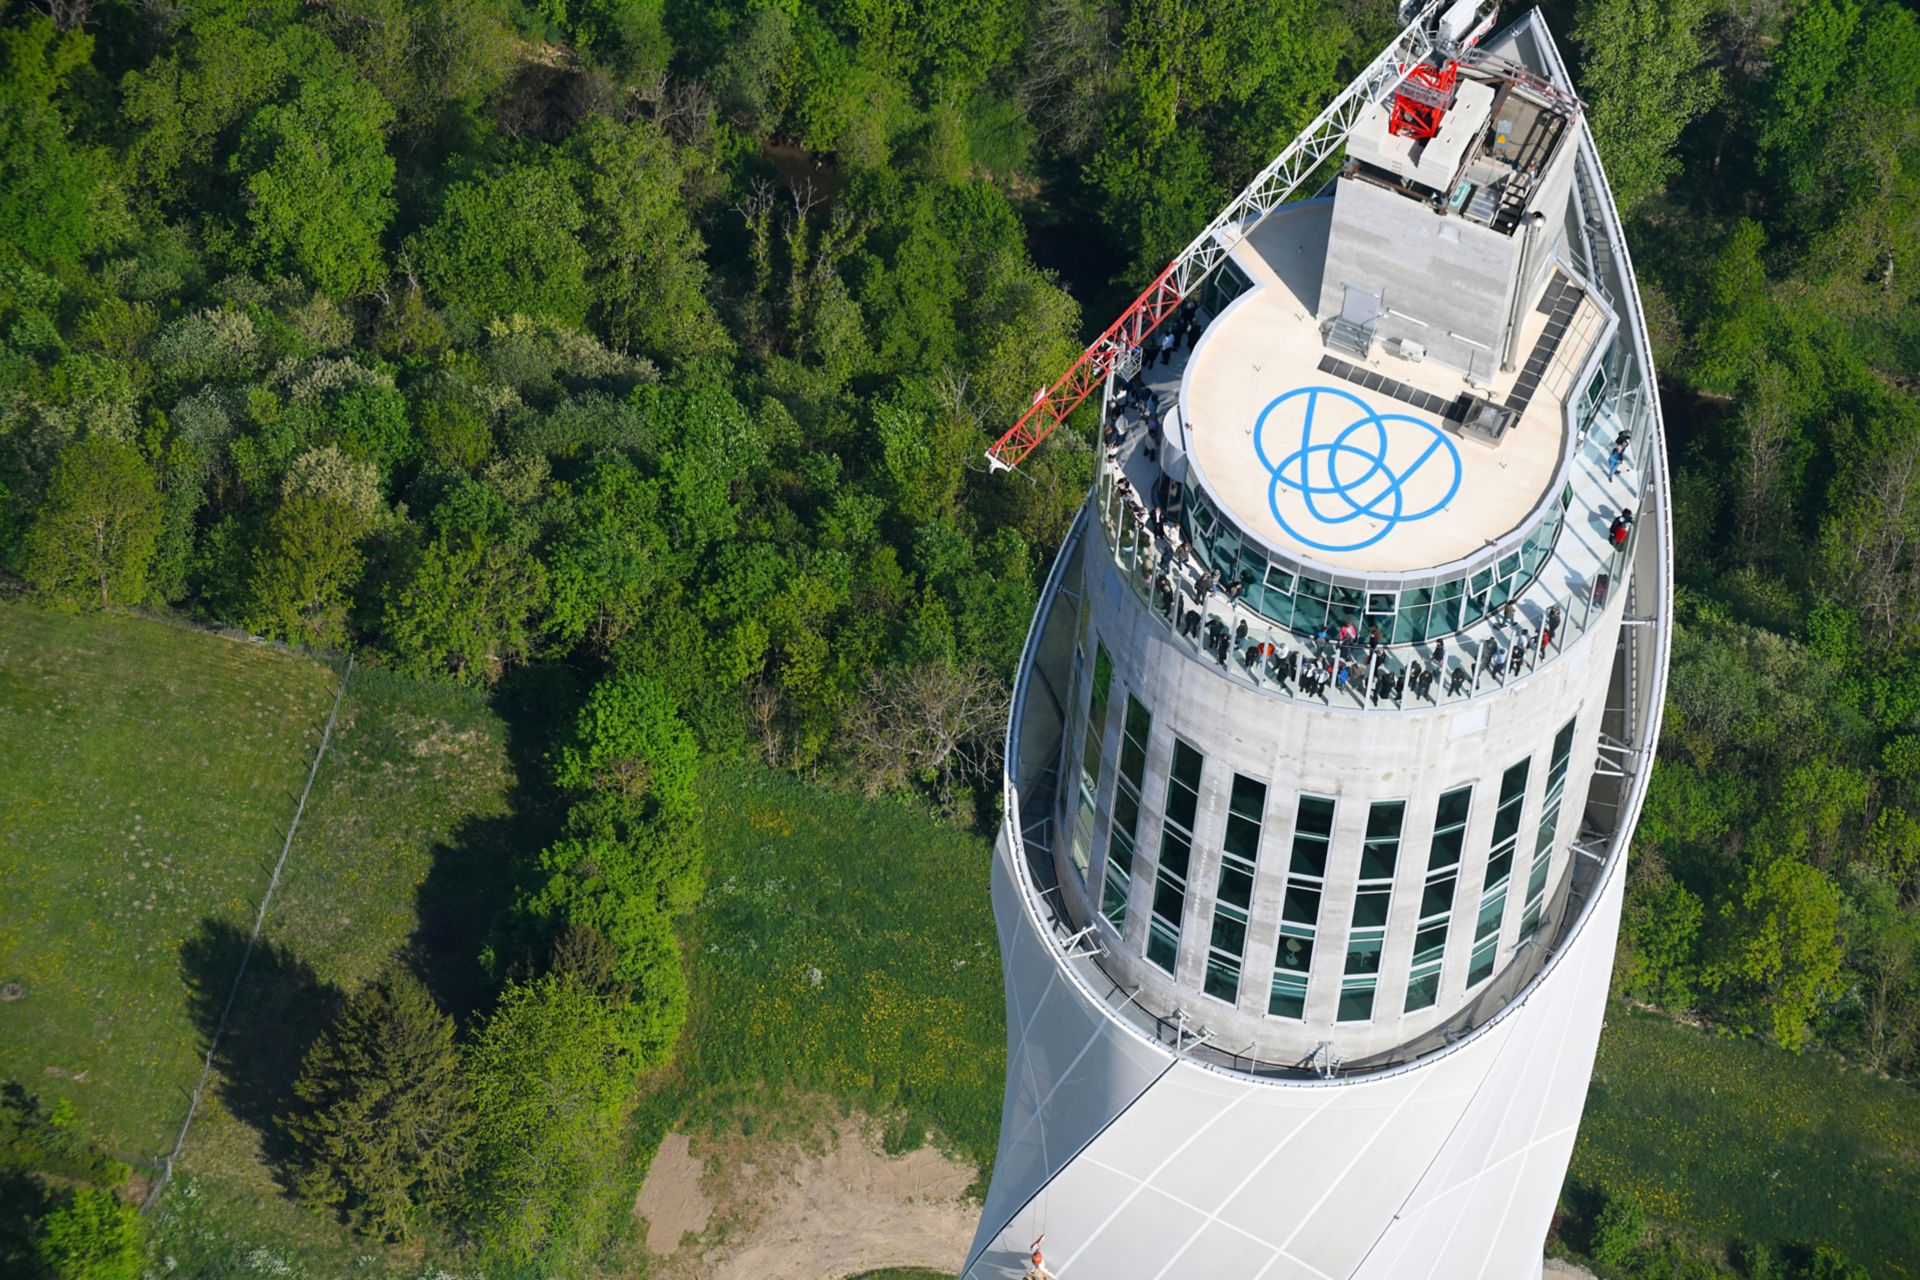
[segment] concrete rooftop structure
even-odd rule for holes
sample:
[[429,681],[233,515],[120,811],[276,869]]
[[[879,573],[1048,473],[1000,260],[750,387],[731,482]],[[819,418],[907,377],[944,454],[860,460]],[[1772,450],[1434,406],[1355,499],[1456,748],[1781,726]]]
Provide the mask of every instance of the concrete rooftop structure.
[[[1552,346],[1546,375],[1505,437],[1496,444],[1462,434],[1432,403],[1453,407],[1470,395],[1506,403],[1522,375],[1522,366],[1483,368],[1476,379],[1431,359],[1408,360],[1378,343],[1365,359],[1325,349],[1318,312],[1334,201],[1321,199],[1270,217],[1232,253],[1250,288],[1211,325],[1185,364],[1177,391],[1176,440],[1193,469],[1193,481],[1217,498],[1242,528],[1282,555],[1325,567],[1365,574],[1420,570],[1462,560],[1521,527],[1566,477],[1573,450],[1564,410],[1576,376],[1609,328],[1610,311],[1581,291],[1568,330]],[[1539,346],[1552,315],[1539,304],[1567,278],[1558,272],[1538,281],[1524,302],[1517,345],[1529,353]],[[1431,397],[1420,405],[1382,393],[1388,383]],[[1357,422],[1364,422],[1366,448],[1335,442]],[[1439,319],[1448,313],[1444,294],[1425,305]],[[1330,372],[1333,361],[1353,372]],[[1371,468],[1377,452],[1386,466]]]

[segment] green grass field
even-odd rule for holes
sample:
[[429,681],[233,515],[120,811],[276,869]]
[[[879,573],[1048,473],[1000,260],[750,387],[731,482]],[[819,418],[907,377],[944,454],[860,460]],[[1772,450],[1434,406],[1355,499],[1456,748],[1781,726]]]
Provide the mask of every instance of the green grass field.
[[198,1071],[202,1044],[183,985],[182,950],[205,927],[246,929],[277,855],[337,683],[335,673],[316,661],[152,622],[53,613],[22,605],[0,606],[0,838],[0,980],[21,983],[25,998],[0,1007],[0,1075],[18,1080],[47,1100],[69,1098],[96,1139],[121,1159],[141,1164],[170,1146]]
[[1836,1245],[1883,1280],[1920,1274],[1920,1090],[1867,1075],[1821,1052],[1794,1056],[1758,1042],[1704,1033],[1659,1015],[1611,1006],[1570,1176],[1570,1185],[1633,1194],[1655,1215],[1713,1247],[1731,1240]]
[[670,1083],[647,1111],[667,1126],[758,1124],[777,1120],[792,1092],[829,1093],[895,1119],[890,1139],[912,1145],[929,1129],[943,1145],[983,1168],[990,1166],[997,1135],[1005,1052],[999,963],[988,895],[989,844],[894,802],[870,803],[761,769],[709,768],[702,789],[708,807],[709,889],[688,930],[694,1009]]
[[[0,981],[20,981],[28,997],[0,1007],[0,1072],[47,1098],[71,1097],[91,1135],[140,1168],[170,1145],[323,726],[338,676],[323,663],[143,619],[51,614],[12,603],[0,607],[0,731],[19,748],[0,755]],[[568,713],[570,692],[529,681],[494,698],[356,669],[219,1055],[215,1077],[155,1225],[156,1249],[196,1276],[420,1275],[423,1253],[376,1249],[280,1196],[263,1123],[284,1105],[301,1055],[337,998],[406,947],[447,1007],[464,1014],[483,999],[488,983],[477,962],[487,928],[509,894],[510,867],[551,835],[544,794],[519,787]]]

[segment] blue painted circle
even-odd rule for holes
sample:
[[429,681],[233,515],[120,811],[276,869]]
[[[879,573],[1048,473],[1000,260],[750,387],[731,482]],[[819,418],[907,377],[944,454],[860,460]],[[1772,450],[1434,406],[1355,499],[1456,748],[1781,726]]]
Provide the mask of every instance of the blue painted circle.
[[[1253,435],[1257,458],[1270,473],[1269,506],[1277,524],[1304,546],[1322,551],[1348,552],[1374,545],[1404,524],[1428,518],[1444,509],[1457,493],[1463,477],[1463,465],[1455,444],[1433,423],[1406,414],[1378,412],[1358,396],[1340,387],[1300,387],[1276,397],[1258,414]],[[1297,445],[1277,459],[1266,438],[1269,422],[1276,410],[1303,397]],[[1421,508],[1408,509],[1405,484],[1430,464],[1452,469],[1443,496]],[[1295,527],[1281,511],[1280,496],[1289,491],[1300,494],[1310,515],[1321,526],[1310,534]],[[1366,517],[1382,522],[1380,528],[1349,541],[1325,541],[1329,531]],[[1334,427],[1317,420],[1322,411],[1334,416]]]

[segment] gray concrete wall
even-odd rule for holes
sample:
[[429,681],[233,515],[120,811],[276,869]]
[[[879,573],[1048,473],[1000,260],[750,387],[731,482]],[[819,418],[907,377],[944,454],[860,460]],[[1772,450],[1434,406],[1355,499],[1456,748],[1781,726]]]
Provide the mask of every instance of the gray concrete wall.
[[1323,321],[1340,313],[1345,285],[1351,284],[1381,294],[1384,308],[1376,333],[1378,339],[1404,338],[1425,346],[1427,358],[1479,377],[1490,376],[1500,358],[1519,261],[1518,235],[1512,238],[1460,218],[1436,214],[1427,204],[1364,181],[1342,177],[1338,182],[1317,316]]

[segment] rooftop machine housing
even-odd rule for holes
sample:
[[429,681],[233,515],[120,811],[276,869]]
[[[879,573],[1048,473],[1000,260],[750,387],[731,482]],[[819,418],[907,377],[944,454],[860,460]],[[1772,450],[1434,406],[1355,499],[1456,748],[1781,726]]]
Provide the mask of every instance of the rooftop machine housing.
[[1449,65],[1454,93],[1430,139],[1395,134],[1393,108],[1383,103],[1367,112],[1347,139],[1347,161],[1336,184],[1336,212],[1315,312],[1334,338],[1364,356],[1371,341],[1404,344],[1480,383],[1512,368],[1518,351],[1521,292],[1540,286],[1539,273],[1558,229],[1545,224],[1562,217],[1573,176],[1573,148],[1566,146],[1573,103],[1543,80],[1493,58],[1470,58]]
[[[1213,321],[1182,371],[1171,432],[1194,506],[1269,555],[1249,595],[1258,608],[1272,565],[1358,590],[1416,588],[1469,578],[1489,563],[1503,581],[1516,572],[1500,563],[1518,555],[1532,577],[1568,503],[1578,427],[1565,412],[1578,380],[1615,337],[1617,310],[1580,265],[1588,233],[1572,198],[1576,154],[1571,97],[1505,59],[1482,55],[1446,63],[1450,95],[1428,139],[1393,134],[1394,106],[1383,102],[1360,115],[1331,195],[1277,210],[1234,247],[1212,292]],[[1394,639],[1426,641],[1442,628],[1410,621]],[[1316,433],[1302,445],[1298,421],[1308,414]],[[1284,606],[1263,612],[1284,624],[1295,621]]]

